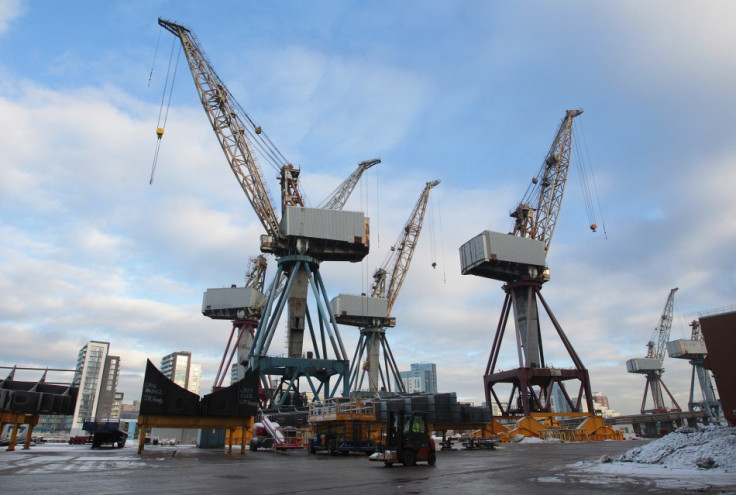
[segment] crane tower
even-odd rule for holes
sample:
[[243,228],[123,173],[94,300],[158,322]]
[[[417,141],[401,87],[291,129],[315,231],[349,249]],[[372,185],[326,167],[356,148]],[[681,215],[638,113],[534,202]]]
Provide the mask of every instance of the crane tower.
[[[291,399],[299,397],[299,381],[304,377],[315,399],[330,398],[330,391],[342,387],[342,396],[349,393],[348,375],[349,363],[335,319],[329,315],[325,285],[318,270],[322,261],[361,261],[369,252],[369,221],[363,213],[304,207],[304,195],[298,188],[299,169],[286,161],[270,140],[239,105],[212,67],[191,30],[176,23],[159,18],[159,24],[180,40],[201,102],[229,165],[265,230],[261,238],[261,252],[275,254],[278,261],[277,273],[268,288],[260,319],[249,354],[248,369],[259,372],[264,382],[267,375],[281,376],[280,388],[271,390],[270,407],[281,407]],[[253,152],[259,149],[267,161],[276,156],[281,162],[281,220],[277,217]],[[288,304],[287,340],[288,356],[278,357],[269,355],[270,347],[283,311]],[[310,288],[316,313],[318,333],[309,310],[308,299]],[[304,353],[303,346],[306,327],[311,337],[312,350]],[[337,381],[330,386],[333,376]]]
[[[375,271],[373,276],[374,280],[371,296],[360,296],[341,294],[333,299],[330,303],[331,312],[338,323],[360,328],[360,335],[350,368],[350,387],[353,392],[362,390],[364,378],[368,376],[368,391],[375,394],[381,390],[390,391],[392,378],[400,392],[404,392],[398,368],[386,336],[386,328],[394,327],[396,322],[391,315],[392,309],[408,271],[422,228],[430,191],[441,182],[436,180],[426,183],[414,208],[402,230],[400,236],[391,248],[382,266]],[[383,366],[381,362],[381,351],[383,351]]]
[[[720,421],[721,413],[721,405],[716,396],[710,373],[704,366],[707,351],[698,320],[693,320],[690,325],[692,329],[690,341],[683,339],[667,342],[667,352],[670,358],[688,359],[692,367],[690,392],[688,406],[689,411],[704,411],[708,416],[710,422],[716,424]],[[697,380],[701,393],[700,400],[696,399],[695,389]]]
[[[641,408],[641,414],[669,412],[681,412],[680,407],[662,380],[662,375],[664,371],[663,360],[664,362],[666,344],[669,338],[671,328],[674,302],[674,296],[679,288],[672,288],[669,294],[659,322],[655,328],[647,344],[647,352],[646,357],[629,359],[626,363],[627,371],[631,373],[645,374],[646,381]],[[650,410],[646,407],[648,392],[651,391],[653,406]],[[672,403],[672,407],[667,407],[664,396],[663,389],[669,397]]]
[[[561,207],[571,158],[574,118],[581,114],[583,110],[567,110],[553,142],[524,198],[510,213],[514,221],[512,232],[508,234],[486,230],[460,247],[461,273],[502,281],[505,298],[484,376],[484,382],[487,404],[496,404],[504,417],[521,414],[528,416],[533,412],[552,412],[551,393],[555,382],[561,388],[570,411],[582,412],[584,404],[589,412],[594,410],[588,372],[541,293],[541,287],[549,278],[546,259]],[[554,368],[545,361],[539,315],[540,302],[546,312],[575,367],[567,369]],[[515,324],[518,360],[518,368],[504,371],[496,370],[501,346],[510,314]],[[562,383],[569,380],[578,380],[579,388],[576,395],[570,396]],[[499,396],[499,387],[510,388],[509,396],[505,401]]]

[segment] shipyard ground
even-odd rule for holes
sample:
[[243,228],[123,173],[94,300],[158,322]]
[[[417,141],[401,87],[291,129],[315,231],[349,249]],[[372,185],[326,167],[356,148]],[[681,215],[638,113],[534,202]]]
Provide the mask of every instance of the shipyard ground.
[[302,450],[282,452],[264,450],[229,456],[218,450],[205,450],[192,447],[148,446],[142,455],[136,454],[136,445],[131,441],[122,449],[91,449],[87,446],[49,445],[34,446],[30,451],[0,452],[0,486],[6,494],[46,493],[61,494],[208,494],[213,493],[286,494],[314,493],[329,494],[408,494],[441,493],[483,494],[543,493],[547,495],[580,493],[674,494],[681,493],[736,493],[736,476],[729,473],[679,476],[676,471],[653,475],[649,471],[613,472],[594,472],[603,455],[615,457],[642,443],[637,440],[555,444],[504,444],[496,451],[463,451],[439,452],[436,466],[419,465],[409,468],[398,465],[388,468],[361,455],[329,457],[321,454],[311,455]]

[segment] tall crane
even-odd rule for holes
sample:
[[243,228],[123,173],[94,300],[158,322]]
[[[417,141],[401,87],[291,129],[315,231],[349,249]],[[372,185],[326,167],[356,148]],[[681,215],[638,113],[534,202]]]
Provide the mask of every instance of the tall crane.
[[[239,107],[237,101],[217,75],[205,55],[193,33],[187,28],[175,23],[159,18],[159,24],[178,38],[181,42],[199,97],[222,149],[235,176],[268,235],[277,236],[280,230],[277,216],[273,209],[269,193],[262,179],[262,174],[254,158],[246,136],[250,137],[253,143],[259,142],[272,156],[283,157],[262,132],[261,127],[256,125]],[[247,125],[242,119],[241,114],[248,120]]]
[[[503,415],[507,417],[520,413],[527,417],[533,412],[552,412],[551,390],[556,383],[561,388],[569,411],[582,412],[584,405],[589,412],[594,411],[588,373],[541,293],[541,286],[550,279],[546,259],[561,208],[570,163],[573,138],[573,121],[583,110],[567,110],[537,175],[533,178],[525,196],[509,214],[514,220],[512,231],[508,234],[486,230],[460,247],[461,272],[505,282],[503,289],[506,294],[484,377],[487,405],[496,404]],[[546,363],[543,350],[538,303],[543,306],[575,367],[568,369],[553,368]],[[518,368],[504,371],[497,371],[498,358],[508,319],[512,309],[516,333]],[[577,379],[580,385],[576,396],[569,396],[562,382]],[[500,399],[497,387],[510,389],[507,400]]]
[[[249,267],[243,288],[234,285],[229,288],[219,288],[207,289],[203,296],[202,314],[213,319],[232,321],[232,329],[215,378],[214,385],[215,390],[221,388],[234,357],[237,351],[237,363],[247,359],[254,335],[254,330],[258,325],[265,301],[264,289],[267,261],[263,254],[250,258]],[[244,377],[243,369],[238,369],[238,380]]]
[[[398,368],[386,337],[386,327],[395,327],[395,319],[391,315],[393,306],[408,272],[422,228],[431,189],[438,185],[441,181],[435,180],[426,183],[412,211],[397,240],[392,246],[383,263],[373,274],[372,292],[370,296],[339,295],[330,302],[330,308],[338,323],[347,325],[360,327],[360,337],[351,363],[350,374],[350,389],[357,392],[362,389],[364,377],[368,375],[369,391],[373,393],[383,390],[391,391],[391,379],[396,383],[399,392],[405,392]],[[382,349],[384,357],[382,368],[380,354]]]
[[373,166],[380,163],[381,159],[371,159],[359,163],[355,171],[336,188],[331,194],[320,206],[320,208],[338,210],[342,209],[364,172]]
[[[674,296],[679,288],[672,288],[669,294],[659,321],[647,343],[647,355],[643,358],[634,358],[626,361],[627,372],[646,375],[646,381],[641,408],[641,413],[681,412],[680,407],[662,380],[664,369],[663,365],[666,347],[669,337],[672,324]],[[651,393],[653,404],[652,409],[647,409],[646,404],[649,390]],[[671,399],[672,407],[668,408],[664,398],[663,389]]]
[[[690,391],[688,406],[688,411],[704,411],[708,416],[710,424],[718,424],[722,415],[721,403],[717,398],[709,370],[705,368],[704,363],[707,356],[707,351],[700,327],[700,320],[694,320],[689,324],[692,330],[690,340],[681,339],[667,342],[667,352],[670,358],[688,359],[692,367]],[[701,393],[698,399],[695,394],[696,382],[698,383]]]
[[[315,399],[330,398],[330,380],[336,376],[335,390],[342,384],[343,396],[349,393],[348,375],[349,361],[336,323],[327,310],[326,290],[318,269],[322,261],[361,261],[369,252],[369,220],[361,213],[303,207],[304,195],[298,188],[299,169],[288,163],[259,126],[245,113],[211,66],[193,33],[187,27],[159,18],[159,24],[180,39],[201,102],[233,173],[244,191],[265,231],[261,238],[261,252],[274,254],[278,259],[277,273],[268,288],[262,314],[248,357],[248,369],[259,372],[264,383],[269,375],[281,376],[281,386],[270,395],[269,402],[272,407],[281,407],[292,398],[300,397],[299,384],[301,377],[306,380]],[[282,202],[282,218],[279,222],[253,153],[258,148],[265,159],[280,163]],[[287,357],[269,356],[270,346],[284,308],[288,303]],[[319,332],[315,332],[307,301],[310,288],[316,305]],[[306,326],[314,348],[304,358],[303,345]]]

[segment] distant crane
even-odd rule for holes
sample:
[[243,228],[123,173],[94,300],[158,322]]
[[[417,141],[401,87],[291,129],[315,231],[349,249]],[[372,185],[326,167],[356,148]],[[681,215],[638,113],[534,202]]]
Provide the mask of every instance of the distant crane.
[[[395,319],[391,315],[393,306],[408,272],[411,262],[422,228],[431,189],[438,185],[441,181],[435,180],[426,183],[411,213],[398,238],[391,248],[382,266],[374,272],[371,296],[358,296],[341,294],[330,302],[330,309],[338,323],[347,325],[360,327],[360,336],[350,368],[350,387],[352,391],[358,391],[362,389],[364,377],[368,375],[369,391],[375,393],[381,390],[391,392],[391,378],[396,384],[399,392],[405,392],[398,368],[386,337],[386,327],[395,327]],[[382,368],[380,358],[383,349],[384,364]]]
[[340,210],[342,209],[357,183],[365,171],[375,165],[381,163],[381,159],[371,159],[359,163],[355,171],[336,188],[331,194],[320,206],[320,208],[336,210]]
[[[259,255],[250,259],[248,274],[243,287],[238,287],[207,289],[203,297],[202,314],[213,319],[232,321],[232,328],[214,383],[215,390],[223,387],[223,383],[237,351],[237,363],[247,360],[255,333],[253,333],[259,322],[265,300],[264,290],[267,261],[265,255]],[[238,379],[244,378],[244,368],[238,371]]]
[[[269,407],[279,408],[291,400],[301,400],[299,380],[305,378],[315,400],[331,397],[330,379],[336,377],[335,390],[342,384],[342,396],[349,393],[348,377],[349,361],[336,323],[327,310],[326,290],[319,271],[321,261],[361,261],[369,252],[369,220],[361,213],[303,207],[304,195],[298,188],[299,169],[288,162],[265,134],[244,111],[215,72],[192,32],[184,26],[159,18],[159,24],[180,40],[201,102],[228,162],[266,232],[261,238],[261,252],[274,254],[278,259],[277,272],[266,293],[266,299],[247,362],[248,369],[259,372],[264,382],[269,375],[281,376],[280,386],[270,392]],[[282,217],[279,222],[252,151],[260,149],[260,155],[280,170]],[[287,357],[269,356],[269,348],[284,308],[288,302]],[[316,305],[319,332],[315,332],[307,301],[310,288]],[[303,355],[304,332],[308,325],[314,350]]]
[[[581,412],[584,404],[589,412],[594,410],[588,372],[541,294],[541,286],[550,279],[546,259],[561,208],[571,157],[574,118],[581,114],[583,110],[567,110],[551,146],[522,200],[510,214],[514,221],[512,232],[508,234],[486,230],[460,247],[461,272],[505,282],[503,289],[506,295],[484,377],[487,405],[496,404],[502,415],[507,417],[520,413],[528,417],[533,412],[552,412],[551,396],[554,384],[560,386],[570,412]],[[574,365],[572,369],[553,368],[546,363],[543,351],[539,317],[538,302],[542,304]],[[501,345],[512,307],[515,326],[519,368],[496,372]],[[576,397],[570,398],[562,382],[576,379],[581,383]],[[500,385],[511,388],[508,399],[502,401],[496,389]]]
[[[667,352],[670,358],[687,359],[692,366],[691,382],[688,406],[689,411],[704,411],[708,416],[710,423],[718,424],[722,415],[721,405],[716,395],[709,370],[705,369],[704,362],[707,355],[707,351],[700,328],[699,320],[694,320],[689,324],[692,329],[690,341],[682,339],[667,342]],[[697,380],[701,393],[700,398],[696,399],[695,392]]]
[[[674,296],[679,288],[673,288],[670,292],[658,324],[655,328],[647,344],[647,353],[645,358],[637,358],[629,359],[626,363],[628,373],[646,374],[646,383],[641,408],[641,414],[668,412],[681,412],[680,407],[662,380],[662,375],[664,371],[663,361],[664,361],[666,345],[669,338],[672,322]],[[648,391],[651,391],[653,405],[651,409],[646,409]],[[665,403],[663,390],[668,394],[673,406],[669,409]]]

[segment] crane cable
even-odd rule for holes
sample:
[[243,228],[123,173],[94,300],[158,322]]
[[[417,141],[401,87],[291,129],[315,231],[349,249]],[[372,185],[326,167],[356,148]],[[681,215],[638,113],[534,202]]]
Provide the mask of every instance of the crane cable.
[[[167,120],[172,96],[176,73],[181,52],[181,47],[177,52],[177,56],[173,74],[171,79],[171,83],[169,86],[169,76],[171,71],[171,67],[176,41],[173,40],[170,55],[162,97],[158,118],[156,131],[157,139],[152,168],[149,184],[153,185],[154,176],[160,149],[161,139],[164,133],[165,127]],[[164,114],[163,125],[161,121],[162,113]],[[166,109],[164,113],[164,101],[166,101]],[[167,88],[169,92],[167,101],[166,97]]]
[[[430,206],[434,206],[434,203],[436,202],[438,220],[439,226],[439,248],[442,266],[443,276],[443,281],[446,285],[447,281],[446,274],[446,265],[444,257],[444,247],[443,242],[444,238],[443,229],[442,219],[441,198],[435,194],[437,196],[436,201],[434,200],[434,196],[430,197]],[[436,259],[434,255],[432,264],[433,268],[436,266]]]
[[[577,158],[576,160],[579,173],[579,177],[586,211],[590,224],[590,228],[594,233],[598,227],[596,220],[596,206],[605,238],[607,240],[607,233],[600,205],[600,200],[595,179],[583,126],[579,124],[580,133],[582,136],[582,144],[585,150],[585,157],[588,159],[584,159],[579,145],[574,147]],[[576,133],[573,137],[576,143],[579,142]],[[593,185],[592,193],[589,182],[588,176]]]
[[157,56],[159,46],[162,32],[163,32],[162,26],[159,30],[159,35],[158,37],[155,51],[151,69],[149,75],[148,83],[148,87],[150,87],[151,82]]

